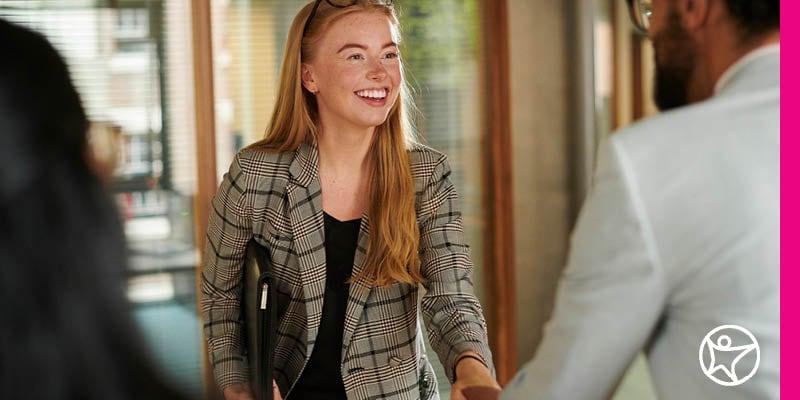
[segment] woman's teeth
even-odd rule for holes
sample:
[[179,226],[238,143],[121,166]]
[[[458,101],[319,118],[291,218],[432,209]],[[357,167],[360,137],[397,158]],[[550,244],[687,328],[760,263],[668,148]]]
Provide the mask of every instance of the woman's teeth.
[[357,91],[356,94],[361,97],[376,99],[382,99],[386,97],[387,93],[386,89],[381,89],[377,90],[365,90]]

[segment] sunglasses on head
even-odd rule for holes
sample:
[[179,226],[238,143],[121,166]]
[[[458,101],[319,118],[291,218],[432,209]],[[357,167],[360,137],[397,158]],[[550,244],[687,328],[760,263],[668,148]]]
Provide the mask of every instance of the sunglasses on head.
[[[360,0],[325,0],[330,6],[338,8],[344,8],[352,6],[358,3]],[[316,0],[311,12],[305,23],[303,31],[303,36],[305,36],[312,21],[319,7],[323,0]],[[380,0],[382,1],[373,0],[372,3],[377,4],[387,5],[389,6],[393,5],[393,0]]]

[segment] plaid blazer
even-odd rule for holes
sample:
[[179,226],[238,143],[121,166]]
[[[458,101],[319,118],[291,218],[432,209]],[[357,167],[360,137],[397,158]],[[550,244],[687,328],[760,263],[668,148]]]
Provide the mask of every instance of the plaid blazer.
[[[295,151],[281,153],[249,148],[237,154],[214,199],[209,223],[202,276],[202,310],[211,363],[219,387],[248,381],[248,366],[240,307],[245,249],[251,239],[268,249],[276,277],[279,324],[275,352],[275,379],[285,397],[290,395],[312,352],[321,320],[326,274],[324,224],[318,169],[318,152],[314,145],[304,144]],[[418,316],[420,306],[432,346],[439,356],[451,381],[456,359],[464,351],[475,351],[493,369],[482,308],[473,293],[472,264],[464,239],[458,197],[450,180],[450,169],[445,155],[423,146],[417,146],[410,151],[411,170],[415,182],[417,218],[419,223],[421,271],[425,280],[422,299],[417,285],[398,283],[383,287],[372,287],[360,281],[351,283],[344,324],[341,370],[348,399],[438,399],[436,379],[425,353]],[[368,216],[363,216],[353,270],[354,275],[363,270],[370,231]]]

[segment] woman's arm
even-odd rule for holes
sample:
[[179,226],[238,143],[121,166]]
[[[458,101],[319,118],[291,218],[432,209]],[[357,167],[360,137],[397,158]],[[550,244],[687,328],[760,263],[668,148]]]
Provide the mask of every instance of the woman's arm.
[[[423,317],[428,328],[430,342],[443,364],[449,380],[453,382],[456,376],[456,365],[462,355],[469,354],[480,359],[489,377],[494,374],[485,321],[480,304],[473,293],[472,264],[463,234],[462,217],[457,194],[450,178],[451,171],[445,156],[441,156],[418,198],[418,214],[420,218],[420,246],[421,268],[427,291],[422,300]],[[464,366],[475,366],[464,360]],[[477,368],[470,368],[466,371],[477,371]],[[459,380],[468,377],[458,376]]]
[[202,293],[201,302],[204,330],[208,343],[210,360],[217,383],[223,389],[235,383],[244,383],[248,381],[248,364],[244,354],[244,344],[242,337],[240,315],[240,305],[242,281],[242,271],[246,247],[252,236],[251,221],[251,206],[247,200],[246,177],[241,170],[238,154],[225,176],[213,201],[209,219],[202,277]]

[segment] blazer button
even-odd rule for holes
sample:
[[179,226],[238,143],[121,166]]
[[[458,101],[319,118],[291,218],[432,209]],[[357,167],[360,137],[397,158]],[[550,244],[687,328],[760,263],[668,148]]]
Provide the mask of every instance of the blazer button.
[[396,367],[400,365],[402,361],[398,356],[392,356],[389,361],[389,365],[392,367]]

